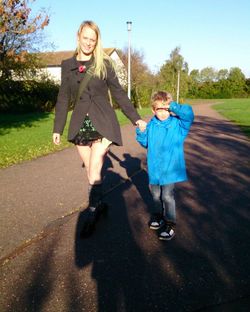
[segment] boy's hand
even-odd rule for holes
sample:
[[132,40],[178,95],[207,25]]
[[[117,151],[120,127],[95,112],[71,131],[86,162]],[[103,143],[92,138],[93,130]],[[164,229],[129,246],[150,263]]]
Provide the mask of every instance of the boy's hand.
[[144,121],[140,119],[141,120],[136,121],[136,125],[139,127],[140,131],[144,132],[146,129],[147,123]]
[[169,110],[169,108],[170,104],[173,100],[172,96],[169,94],[168,95],[167,99],[166,104]]

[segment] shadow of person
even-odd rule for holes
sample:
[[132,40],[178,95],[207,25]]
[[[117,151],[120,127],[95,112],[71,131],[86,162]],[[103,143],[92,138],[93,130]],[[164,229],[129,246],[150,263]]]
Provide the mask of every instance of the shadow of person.
[[[80,233],[85,216],[85,211],[81,212],[78,217],[75,234],[75,247],[74,251],[76,268],[81,270],[81,279],[88,281],[87,288],[83,289],[83,298],[86,293],[94,297],[89,300],[93,311],[93,304],[96,304],[95,311],[105,312],[120,311],[159,311],[159,305],[167,306],[171,307],[172,303],[168,302],[164,299],[166,291],[171,284],[170,291],[177,291],[171,280],[166,280],[166,274],[162,271],[162,266],[156,263],[158,260],[145,250],[145,242],[148,242],[151,246],[150,237],[154,239],[149,231],[146,223],[139,222],[138,218],[144,211],[144,205],[136,188],[131,180],[125,180],[117,173],[110,171],[109,176],[110,181],[124,181],[111,191],[106,193],[104,200],[109,203],[109,210],[106,218],[101,218],[98,223],[95,232],[87,239],[81,239]],[[126,165],[126,161],[134,161],[139,163],[138,159],[133,159],[127,155],[122,165]],[[88,301],[84,301],[81,305],[83,309],[89,310]],[[140,181],[146,177],[140,174]],[[138,239],[139,235],[141,239],[146,236],[145,240]],[[159,288],[158,283],[164,286]],[[145,180],[142,185],[147,185]],[[97,303],[95,303],[95,298],[98,298]],[[89,278],[89,269],[91,275]]]
[[153,204],[152,196],[149,187],[149,183],[148,174],[145,168],[146,168],[146,156],[142,155],[140,156],[141,158],[136,157],[132,157],[129,153],[125,153],[123,154],[124,160],[119,159],[119,163],[121,167],[125,168],[127,175],[130,179],[133,184],[136,188],[144,202],[147,208],[148,212],[151,212],[151,208]]
[[[107,311],[111,312],[120,310],[129,311],[139,311],[140,302],[134,293],[146,293],[141,277],[145,275],[145,260],[141,251],[135,242],[128,218],[126,203],[123,197],[124,192],[128,191],[132,184],[128,181],[119,186],[116,190],[110,193],[106,196],[105,201],[109,201],[109,212],[107,218],[102,218],[99,222],[95,231],[88,239],[83,240],[80,235],[85,216],[85,211],[81,212],[78,218],[75,235],[75,264],[79,269],[84,270],[90,265],[92,265],[91,277],[96,281],[98,303],[97,310],[102,312]],[[113,177],[116,179],[122,178],[120,177]],[[120,176],[116,173],[111,174]]]
[[[102,219],[93,235],[87,240],[81,241],[76,233],[75,246],[75,265],[82,270],[91,267],[91,277],[97,283],[98,311],[170,311],[199,310],[203,307],[212,305],[249,295],[249,273],[249,243],[249,208],[250,189],[249,170],[249,143],[236,133],[231,136],[229,127],[227,132],[221,133],[221,121],[217,124],[215,120],[200,118],[193,127],[194,135],[187,139],[186,153],[187,167],[190,174],[190,182],[177,186],[177,215],[178,225],[176,238],[168,243],[159,244],[144,226],[140,226],[139,219],[145,217],[145,211],[139,207],[143,205],[141,199],[147,198],[147,181],[146,172],[134,175],[136,167],[139,171],[139,160],[124,153],[124,160],[116,159],[127,171],[129,179],[106,195],[111,206],[107,219]],[[119,175],[110,171],[110,177],[117,181],[125,180]],[[222,123],[225,128],[228,124]]]

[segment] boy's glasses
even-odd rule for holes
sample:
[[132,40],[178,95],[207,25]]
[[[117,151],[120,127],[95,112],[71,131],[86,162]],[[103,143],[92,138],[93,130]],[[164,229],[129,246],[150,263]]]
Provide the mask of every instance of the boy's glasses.
[[169,112],[169,108],[163,107],[159,107],[161,108],[156,108],[155,111],[162,111],[163,110]]

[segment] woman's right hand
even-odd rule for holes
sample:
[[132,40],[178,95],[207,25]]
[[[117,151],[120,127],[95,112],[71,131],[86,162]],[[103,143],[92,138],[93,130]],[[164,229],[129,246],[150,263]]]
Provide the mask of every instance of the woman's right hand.
[[53,143],[56,145],[60,145],[61,141],[61,137],[59,133],[53,133]]
[[144,132],[146,129],[147,123],[143,120],[139,119],[141,120],[137,120],[136,123],[136,124],[139,128],[141,132]]

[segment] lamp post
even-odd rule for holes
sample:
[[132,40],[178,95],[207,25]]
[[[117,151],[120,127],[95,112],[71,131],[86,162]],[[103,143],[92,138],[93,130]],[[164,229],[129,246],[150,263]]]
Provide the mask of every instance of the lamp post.
[[131,50],[130,34],[132,26],[132,22],[131,21],[127,21],[128,40],[128,96],[130,100],[131,96],[131,52],[130,48]]
[[178,72],[177,76],[178,74],[177,79],[177,103],[179,103],[179,96],[180,82],[180,70],[178,70]]

